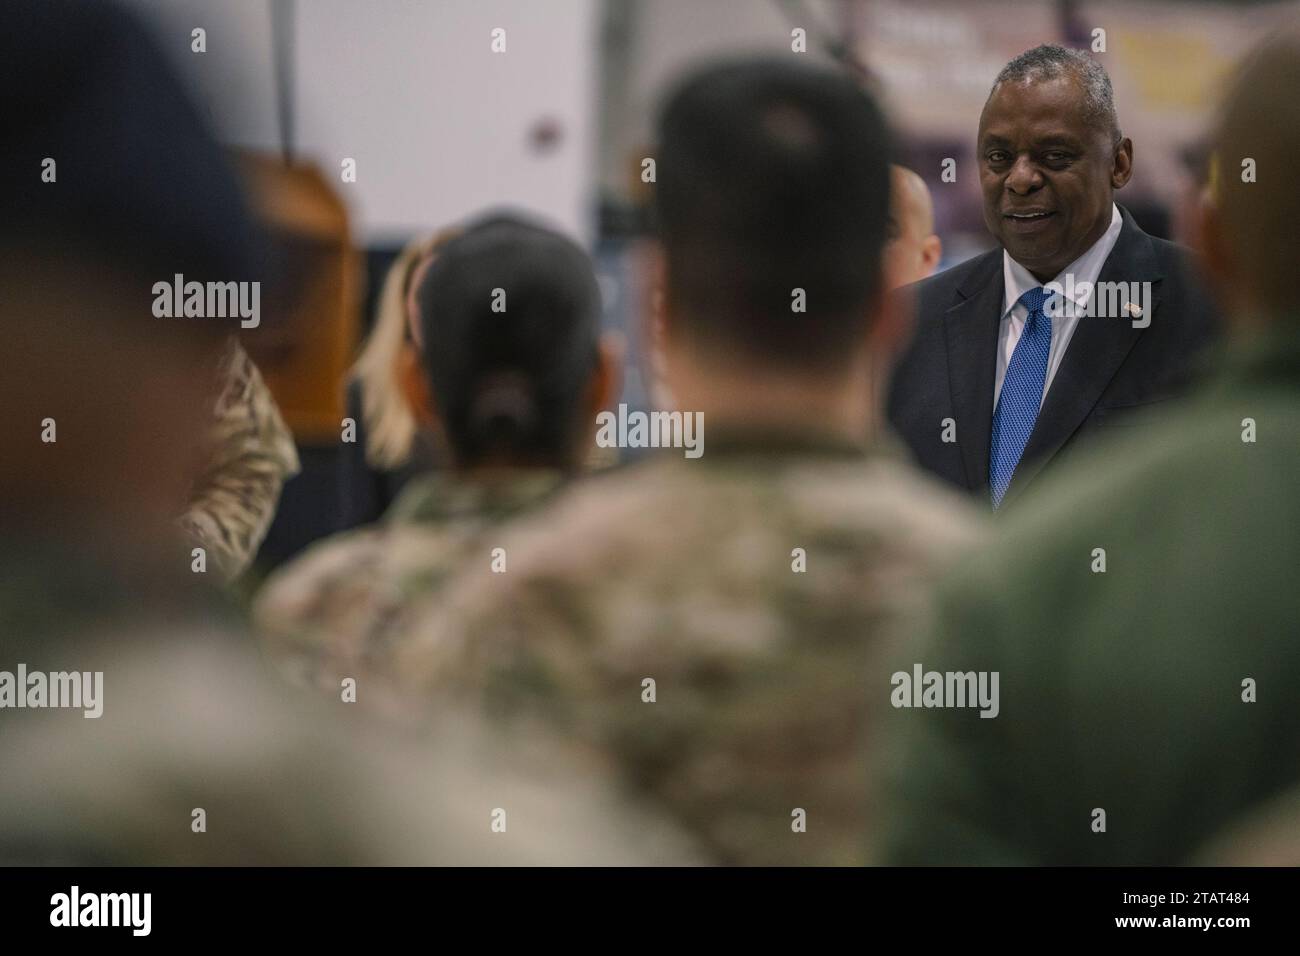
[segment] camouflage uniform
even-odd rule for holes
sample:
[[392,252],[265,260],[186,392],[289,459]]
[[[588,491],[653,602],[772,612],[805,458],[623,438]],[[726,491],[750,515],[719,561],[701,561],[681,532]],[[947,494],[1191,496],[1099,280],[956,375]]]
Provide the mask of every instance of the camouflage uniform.
[[339,534],[309,548],[301,557],[273,573],[257,596],[253,609],[254,621],[271,654],[292,682],[338,693],[341,678],[383,678],[395,637],[411,624],[409,612],[415,598],[434,595],[448,576],[481,557],[486,563],[488,553],[479,543],[498,523],[541,502],[562,483],[560,472],[537,469],[501,472],[489,480],[469,481],[450,473],[429,474],[411,481],[378,525]]
[[249,565],[270,526],[284,481],[298,473],[300,465],[293,439],[257,369],[236,338],[231,337],[219,365],[221,391],[215,407],[215,420],[209,441],[213,452],[205,469],[194,484],[189,508],[180,522],[195,543],[205,548],[210,564],[226,581],[235,578]]
[[[873,747],[869,709],[890,691],[889,675],[876,664],[897,619],[922,595],[921,582],[973,537],[977,519],[956,499],[879,448],[868,454],[825,443],[765,435],[711,439],[706,455],[694,461],[667,455],[583,481],[552,506],[481,542],[464,575],[416,612],[394,658],[402,688],[435,700],[470,701],[502,721],[538,717],[617,762],[629,791],[663,808],[719,862],[743,864],[856,864],[866,859],[873,820],[867,789]],[[504,548],[507,572],[490,571],[488,548]],[[796,571],[797,549],[803,549],[807,570]]]
[[[103,671],[101,717],[86,720],[81,709],[0,709],[0,865],[278,865],[681,864],[698,860],[687,839],[660,818],[628,805],[595,755],[583,754],[535,730],[507,743],[462,713],[439,719],[431,736],[402,726],[371,727],[356,707],[288,689],[272,680],[226,614],[196,587],[197,575],[148,579],[85,562],[77,553],[0,540],[0,671]],[[205,832],[196,832],[194,809],[203,809]]]

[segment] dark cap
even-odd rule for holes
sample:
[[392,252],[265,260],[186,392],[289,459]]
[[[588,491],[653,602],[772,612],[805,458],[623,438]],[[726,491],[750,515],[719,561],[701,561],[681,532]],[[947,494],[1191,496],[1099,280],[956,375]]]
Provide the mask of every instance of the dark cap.
[[[150,32],[134,15],[113,2],[58,0],[6,0],[0,42],[0,187],[0,243],[65,249],[117,267],[169,279],[176,272],[201,280],[248,281],[259,279],[267,245],[252,220],[232,167],[202,120]],[[55,182],[42,181],[46,157],[55,161]]]

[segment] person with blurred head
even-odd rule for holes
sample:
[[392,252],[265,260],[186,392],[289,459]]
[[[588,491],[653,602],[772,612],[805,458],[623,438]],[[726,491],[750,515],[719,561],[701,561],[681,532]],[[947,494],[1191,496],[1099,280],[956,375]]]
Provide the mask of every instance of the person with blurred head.
[[[1299,502],[1294,481],[1300,461],[1300,321],[1293,294],[1294,252],[1300,232],[1300,194],[1286,177],[1262,172],[1286,169],[1300,150],[1300,36],[1291,32],[1254,51],[1231,80],[1210,144],[1216,170],[1200,227],[1207,270],[1230,317],[1229,353],[1217,380],[1186,405],[1109,444],[1027,497],[997,545],[947,583],[924,659],[946,669],[1000,672],[1004,706],[995,721],[956,711],[897,711],[890,721],[901,747],[889,792],[897,813],[886,860],[899,863],[1181,864],[1251,809],[1300,785],[1300,643],[1296,641]],[[1247,159],[1261,171],[1257,179],[1243,175]]]
[[[684,840],[620,803],[599,764],[544,736],[536,753],[518,753],[462,717],[450,717],[433,741],[369,732],[355,717],[276,684],[215,588],[203,586],[211,573],[176,525],[196,462],[206,455],[214,384],[204,370],[230,334],[230,320],[214,316],[163,318],[152,313],[153,285],[180,272],[193,281],[260,281],[256,236],[232,173],[147,31],[114,3],[16,0],[6,5],[0,60],[13,67],[12,80],[0,86],[0,106],[8,116],[40,115],[40,123],[0,126],[0,176],[7,186],[0,224],[0,330],[6,364],[0,387],[0,725],[0,864],[131,865],[618,863],[687,859]],[[508,842],[486,824],[504,792],[517,801]],[[641,842],[665,834],[664,847]]]
[[554,231],[510,215],[490,215],[469,224],[414,266],[408,305],[418,360],[401,365],[403,400],[448,466],[412,479],[379,525],[342,533],[317,544],[271,576],[255,602],[253,618],[274,653],[296,679],[336,693],[342,677],[386,673],[394,640],[420,607],[436,600],[438,585],[502,531],[499,524],[541,503],[580,468],[588,445],[586,424],[609,400],[617,375],[615,350],[600,335],[600,295],[589,257],[569,239]]
[[[429,429],[421,427],[407,387],[413,376],[422,376],[419,309],[413,298],[423,275],[442,248],[458,231],[450,227],[430,236],[414,239],[405,247],[387,271],[376,308],[374,322],[351,375],[347,390],[349,414],[358,424],[357,441],[344,444],[339,459],[339,528],[344,531],[377,521],[392,506],[408,483],[427,472],[447,468],[446,448]],[[593,446],[587,450],[584,467],[594,470],[617,463],[611,452]],[[612,357],[622,354],[618,337],[607,335],[601,348]]]
[[876,820],[866,795],[873,742],[867,706],[889,680],[872,666],[895,612],[912,601],[929,574],[977,533],[962,503],[892,457],[887,442],[878,441],[873,357],[888,353],[902,323],[884,305],[883,251],[888,227],[890,138],[879,106],[848,75],[762,57],[708,65],[679,84],[659,116],[655,199],[661,250],[656,272],[663,313],[645,318],[661,334],[665,373],[680,410],[648,422],[604,420],[588,424],[631,446],[653,431],[660,450],[617,472],[576,485],[543,509],[463,555],[464,573],[405,637],[396,656],[403,686],[430,699],[474,702],[505,720],[539,718],[610,756],[632,792],[670,814],[720,863],[849,864],[860,861]]
[[890,421],[923,468],[999,509],[1082,436],[1130,420],[1132,414],[1180,393],[1190,383],[1200,352],[1217,337],[1219,318],[1192,273],[1185,250],[1146,234],[1113,197],[1134,175],[1134,144],[1120,131],[1110,80],[1101,64],[1083,52],[1046,44],[1022,53],[1000,71],[980,116],[976,149],[986,225],[1000,247],[922,282],[914,290],[917,318],[913,340],[894,371],[888,406]]
[[933,204],[929,190],[923,179],[911,169],[896,164],[891,167],[891,201],[888,240],[885,249],[886,288],[894,289],[928,278],[936,271],[942,255],[942,243],[934,228]]

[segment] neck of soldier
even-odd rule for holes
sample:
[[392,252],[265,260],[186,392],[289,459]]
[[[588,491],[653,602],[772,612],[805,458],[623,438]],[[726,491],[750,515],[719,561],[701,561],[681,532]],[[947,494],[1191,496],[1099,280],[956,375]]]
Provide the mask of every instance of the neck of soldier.
[[865,446],[884,422],[879,412],[878,376],[871,374],[877,365],[865,351],[845,368],[828,371],[798,372],[753,365],[734,357],[709,361],[695,355],[678,353],[670,359],[668,383],[677,411],[702,413],[709,427],[824,436],[857,446]]

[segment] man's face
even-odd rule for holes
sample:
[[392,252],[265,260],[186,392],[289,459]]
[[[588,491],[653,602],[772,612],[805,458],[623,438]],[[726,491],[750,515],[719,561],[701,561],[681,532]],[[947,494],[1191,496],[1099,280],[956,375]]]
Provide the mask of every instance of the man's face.
[[894,289],[921,280],[933,274],[941,256],[941,242],[933,232],[933,211],[927,188],[916,174],[901,167],[894,166],[891,171],[891,197],[887,239],[883,254],[886,289]]
[[1050,79],[1003,83],[990,98],[980,119],[978,153],[986,226],[1009,254],[1042,282],[1050,281],[1098,240],[1110,223],[1113,191],[1125,185],[1131,176],[1131,142],[1125,138],[1117,147],[1104,123],[1090,123],[1083,107],[1083,93],[1077,80],[1068,75]]

